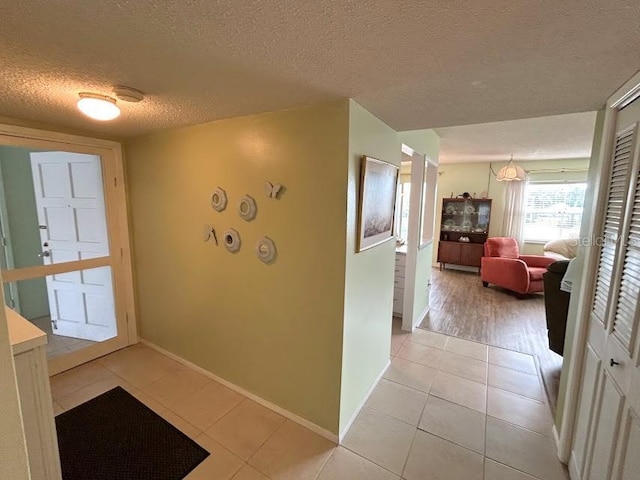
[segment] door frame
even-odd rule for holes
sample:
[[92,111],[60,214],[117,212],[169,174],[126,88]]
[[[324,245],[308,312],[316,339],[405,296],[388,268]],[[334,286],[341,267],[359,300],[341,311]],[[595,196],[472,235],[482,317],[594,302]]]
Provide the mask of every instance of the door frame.
[[[577,290],[577,303],[576,320],[571,355],[568,359],[566,392],[562,406],[564,412],[559,433],[554,426],[559,458],[563,462],[569,464],[572,449],[577,416],[577,412],[581,391],[581,383],[584,360],[586,354],[591,304],[594,294],[600,249],[590,244],[585,249],[583,264],[583,270]],[[633,77],[608,98],[606,103],[597,166],[597,176],[594,183],[595,205],[601,205],[606,202],[607,188],[606,181],[610,167],[609,163],[614,145],[613,141],[618,110],[640,97],[640,72],[637,72]],[[587,231],[592,233],[599,231],[598,227],[604,222],[605,212],[593,207],[594,214],[589,219]]]
[[403,144],[401,151],[411,157],[410,179],[411,187],[410,191],[407,240],[406,243],[407,247],[405,271],[403,303],[402,322],[402,330],[412,332],[415,327],[413,323],[414,311],[415,283],[417,252],[420,245],[419,235],[424,189],[423,183],[424,181],[425,155]]
[[[429,310],[429,305],[421,312],[414,312],[414,301],[416,293],[416,280],[418,252],[434,242],[436,183],[437,174],[434,178],[433,192],[429,191],[429,186],[426,182],[426,175],[429,164],[437,169],[438,163],[427,154],[419,152],[402,143],[402,152],[411,158],[411,165],[410,174],[411,184],[408,222],[407,247],[404,286],[402,321],[402,330],[412,332],[427,314]],[[426,222],[430,225],[429,238],[423,238],[423,226]],[[431,202],[425,206],[426,194],[430,195]]]
[[99,155],[102,160],[102,170],[110,248],[110,255],[106,257],[42,266],[3,271],[2,276],[5,283],[41,277],[47,275],[107,266],[111,267],[115,302],[116,318],[119,328],[124,325],[124,331],[119,331],[118,337],[49,360],[49,374],[53,375],[94,359],[116,350],[138,342],[133,276],[132,256],[123,153],[122,146],[119,142],[12,125],[0,124],[0,144],[20,147],[50,149]]
[[[4,250],[0,254],[4,257],[7,269],[13,269],[15,264],[14,260],[12,240],[10,228],[8,220],[8,213],[6,207],[6,197],[4,187],[4,178],[2,169],[2,165],[0,165],[0,243],[0,249]],[[11,296],[11,308],[19,308],[20,304],[17,285],[14,283],[9,284],[9,289]]]

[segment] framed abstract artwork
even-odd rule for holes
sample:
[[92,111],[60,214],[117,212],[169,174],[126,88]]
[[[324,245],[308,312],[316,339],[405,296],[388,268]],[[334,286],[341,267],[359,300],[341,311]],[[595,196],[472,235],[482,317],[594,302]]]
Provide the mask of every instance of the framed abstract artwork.
[[399,170],[398,166],[364,155],[362,159],[361,170],[358,227],[358,239],[357,252],[373,247],[393,238],[393,234],[396,192]]

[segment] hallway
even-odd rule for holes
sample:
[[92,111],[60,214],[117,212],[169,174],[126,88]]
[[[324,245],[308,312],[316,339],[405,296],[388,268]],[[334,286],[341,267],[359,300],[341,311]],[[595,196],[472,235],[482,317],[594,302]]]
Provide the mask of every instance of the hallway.
[[536,356],[544,384],[552,410],[555,411],[562,365],[562,357],[549,350],[547,335],[544,299],[543,294],[532,294],[521,300],[508,291],[492,285],[487,288],[483,287],[479,276],[475,273],[452,270],[439,271],[435,267],[432,271],[432,283],[430,299],[431,309],[420,328],[485,344],[525,353]]
[[144,345],[130,347],[50,378],[55,412],[61,413],[119,385],[213,454],[188,475],[186,480],[400,480],[566,480],[564,469],[557,459],[551,431],[551,419],[532,357],[422,330],[410,334],[400,331],[398,322],[394,321],[391,364],[340,446],[268,409],[192,369]]

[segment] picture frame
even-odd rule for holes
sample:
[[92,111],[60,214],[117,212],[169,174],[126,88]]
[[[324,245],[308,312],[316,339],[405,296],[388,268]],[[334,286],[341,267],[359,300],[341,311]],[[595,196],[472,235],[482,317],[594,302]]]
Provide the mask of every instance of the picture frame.
[[376,246],[393,238],[397,188],[399,172],[399,167],[390,163],[364,155],[361,161],[360,191],[359,200],[358,231],[357,253]]

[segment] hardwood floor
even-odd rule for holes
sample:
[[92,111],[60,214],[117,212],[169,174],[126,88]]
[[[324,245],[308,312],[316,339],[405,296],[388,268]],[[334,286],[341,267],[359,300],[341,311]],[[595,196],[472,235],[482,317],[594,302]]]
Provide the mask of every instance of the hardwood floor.
[[430,312],[419,327],[424,329],[512,350],[536,355],[550,404],[555,411],[562,365],[562,357],[549,350],[544,307],[544,298],[542,294],[534,294],[520,300],[513,294],[503,289],[491,285],[487,288],[483,287],[478,274],[453,270],[440,271],[434,267],[432,275],[432,284],[430,298]]

